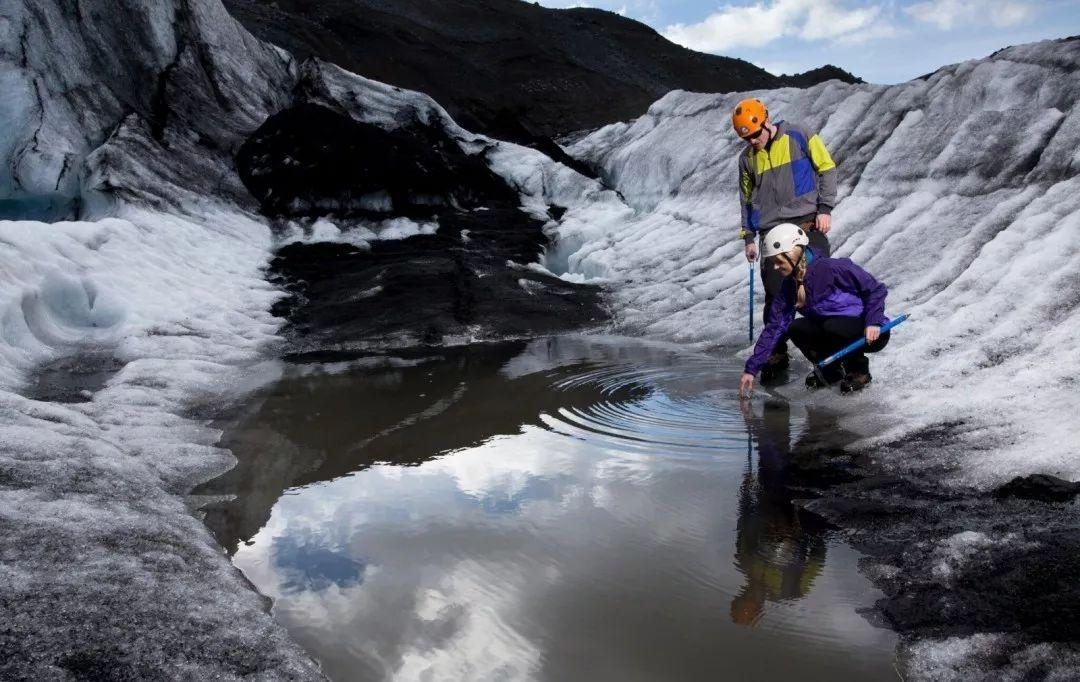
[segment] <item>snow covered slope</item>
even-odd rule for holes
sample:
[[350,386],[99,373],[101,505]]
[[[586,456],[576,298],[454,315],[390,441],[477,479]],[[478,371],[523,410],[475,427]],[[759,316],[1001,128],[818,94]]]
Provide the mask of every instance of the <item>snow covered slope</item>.
[[[888,314],[910,313],[913,318],[897,331],[888,350],[874,359],[875,390],[842,403],[852,423],[877,442],[900,442],[923,429],[950,423],[957,447],[911,460],[913,444],[904,450],[907,466],[949,467],[961,481],[989,486],[1015,475],[1037,471],[1079,478],[1080,462],[1066,445],[1079,431],[1070,418],[1080,407],[1076,376],[1080,368],[1080,277],[1080,39],[1007,48],[988,58],[944,68],[926,78],[895,86],[849,85],[834,81],[811,88],[749,93],[764,98],[775,118],[799,121],[819,130],[840,166],[840,196],[830,236],[835,255],[853,258],[889,285]],[[621,325],[628,331],[706,345],[745,345],[747,267],[738,238],[735,160],[742,144],[729,133],[729,112],[744,93],[721,95],[672,92],[634,122],[607,126],[571,145],[571,153],[594,164],[635,210],[576,203],[555,229],[562,246],[549,255],[549,267],[613,282]]]
[[[191,485],[230,466],[232,455],[214,446],[219,434],[189,413],[200,402],[226,400],[260,376],[266,350],[280,323],[268,311],[280,294],[262,278],[272,242],[268,227],[243,210],[254,205],[233,169],[232,154],[246,135],[290,99],[295,68],[285,53],[251,39],[216,2],[6,2],[0,9],[0,198],[5,215],[82,218],[71,222],[0,221],[0,623],[0,679],[292,677],[317,679],[317,667],[266,614],[266,605],[228,561],[181,497]],[[36,370],[60,359],[75,367],[100,364],[112,378],[66,404],[28,399]]]

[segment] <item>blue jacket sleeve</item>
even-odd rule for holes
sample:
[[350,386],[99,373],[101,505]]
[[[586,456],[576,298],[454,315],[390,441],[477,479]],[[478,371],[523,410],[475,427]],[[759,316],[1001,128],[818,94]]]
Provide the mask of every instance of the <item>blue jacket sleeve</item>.
[[760,222],[758,211],[753,207],[754,183],[754,176],[747,156],[744,152],[738,159],[739,183],[739,201],[741,209],[741,224],[740,237],[749,243],[753,239],[760,227]]
[[770,321],[766,326],[759,337],[752,354],[745,364],[744,371],[756,376],[765,364],[772,353],[779,339],[785,335],[795,317],[795,286],[793,280],[785,280],[779,295],[775,296],[772,303]]
[[836,284],[855,293],[862,300],[864,312],[864,324],[880,326],[889,320],[884,314],[885,302],[888,292],[887,287],[876,279],[862,268],[846,258],[834,259],[836,278]]

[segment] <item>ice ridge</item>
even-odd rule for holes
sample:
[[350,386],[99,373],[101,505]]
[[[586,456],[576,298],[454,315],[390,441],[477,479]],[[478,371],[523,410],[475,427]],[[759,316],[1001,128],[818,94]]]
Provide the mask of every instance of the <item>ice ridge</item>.
[[[852,427],[873,437],[868,443],[900,443],[913,434],[945,423],[964,424],[945,468],[956,481],[988,488],[1017,475],[1036,472],[1080,479],[1080,464],[1065,445],[1078,432],[1069,417],[1080,405],[1076,388],[1080,348],[1070,340],[1080,326],[1080,152],[1080,79],[1080,39],[1011,47],[990,57],[943,68],[927,78],[889,87],[833,81],[810,88],[716,95],[675,91],[658,101],[639,120],[607,126],[576,142],[569,151],[600,169],[602,179],[634,208],[614,207],[597,220],[595,204],[572,206],[555,230],[565,249],[555,251],[568,272],[613,279],[620,327],[632,332],[706,346],[745,346],[747,267],[737,234],[736,165],[740,142],[729,133],[727,116],[736,101],[748,95],[763,97],[775,117],[799,121],[820,132],[840,165],[840,195],[830,236],[835,255],[852,258],[889,285],[888,314],[911,313],[911,317],[874,365],[875,390],[842,404]],[[940,453],[926,452],[920,462],[943,459]]]

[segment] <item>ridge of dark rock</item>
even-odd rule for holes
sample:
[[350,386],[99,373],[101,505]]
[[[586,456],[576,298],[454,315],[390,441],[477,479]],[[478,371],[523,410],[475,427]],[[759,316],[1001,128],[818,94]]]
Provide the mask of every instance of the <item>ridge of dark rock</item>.
[[241,147],[235,161],[241,178],[268,216],[313,217],[329,214],[375,218],[397,216],[432,217],[437,207],[456,206],[475,209],[488,195],[507,201],[517,201],[517,195],[497,176],[491,172],[480,155],[466,155],[442,129],[415,121],[393,132],[361,122],[317,104],[304,102],[271,116]]
[[848,83],[865,83],[862,79],[843,69],[831,64],[826,65],[801,73],[790,75],[781,75],[779,79],[783,86],[807,88],[829,80],[838,80]]
[[1045,502],[1068,502],[1075,498],[1080,492],[1080,483],[1071,482],[1055,476],[1044,474],[1034,474],[1024,477],[1016,477],[1000,487],[995,492],[995,497],[999,499],[1014,498],[1033,500]]
[[514,0],[321,0],[316,3],[288,0],[224,0],[228,10],[254,34],[288,50],[301,59],[314,55],[366,77],[429,94],[465,128],[558,154],[550,138],[642,115],[651,103],[673,89],[716,92],[808,85],[835,77],[853,83],[856,78],[831,65],[793,76],[777,77],[746,61],[696,52],[672,43],[648,26],[610,12],[586,8],[559,10]]
[[880,453],[892,450],[905,456],[925,446],[941,453],[941,462],[948,462],[957,444],[944,428],[931,428],[870,453],[849,451],[852,436],[833,423],[827,428],[817,428],[818,437],[799,438],[786,461],[787,482],[801,498],[794,503],[845,531],[846,540],[864,556],[860,568],[884,594],[865,615],[896,631],[901,637],[900,658],[909,657],[908,643],[969,637],[978,633],[995,633],[994,652],[981,676],[964,679],[1002,679],[1001,670],[1022,662],[1029,648],[1054,641],[1072,650],[1080,637],[1080,617],[1075,580],[1080,552],[1080,533],[1077,529],[1075,504],[1047,504],[1068,502],[1077,485],[1044,474],[1014,479],[991,494],[957,485],[942,485],[948,465],[912,476],[891,474]]

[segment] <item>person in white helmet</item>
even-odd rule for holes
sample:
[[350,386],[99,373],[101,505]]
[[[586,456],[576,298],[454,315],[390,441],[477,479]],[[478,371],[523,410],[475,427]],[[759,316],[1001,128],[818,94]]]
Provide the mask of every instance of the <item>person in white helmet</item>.
[[847,258],[831,258],[821,255],[810,246],[806,231],[798,225],[784,222],[771,230],[763,246],[764,267],[774,268],[784,279],[779,294],[773,300],[771,313],[740,378],[740,397],[748,397],[756,377],[781,339],[788,336],[812,364],[825,358],[862,336],[868,344],[864,349],[851,353],[823,370],[825,384],[814,372],[806,377],[806,386],[814,389],[839,382],[843,393],[859,391],[871,382],[867,353],[879,352],[889,341],[889,332],[882,334],[879,327],[889,321],[883,311],[887,294],[886,286]]

